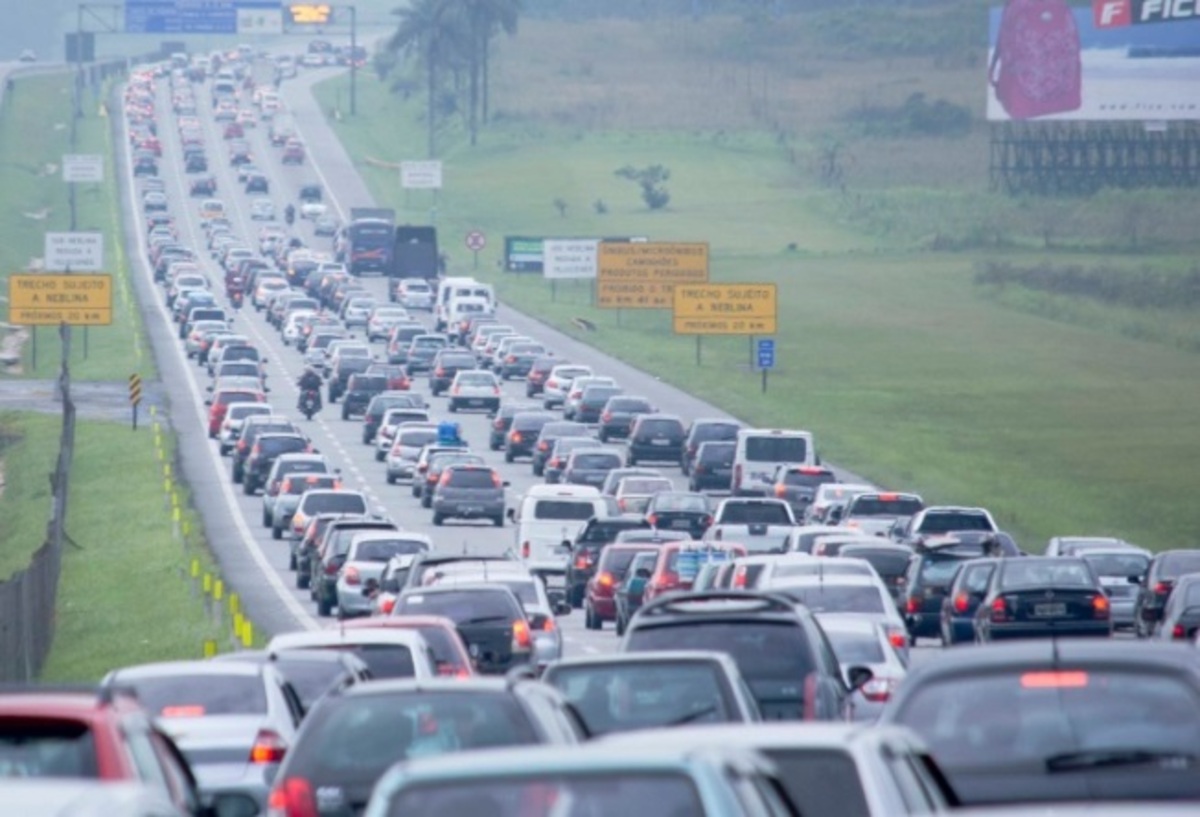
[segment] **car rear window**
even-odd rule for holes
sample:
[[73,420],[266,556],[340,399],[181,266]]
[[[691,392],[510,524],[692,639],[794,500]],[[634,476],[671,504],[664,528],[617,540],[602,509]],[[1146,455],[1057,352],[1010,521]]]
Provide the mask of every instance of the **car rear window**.
[[355,375],[353,389],[365,391],[382,391],[386,389],[388,382],[387,376],[379,375]]
[[656,727],[700,723],[717,723],[733,720],[721,674],[714,664],[693,661],[674,664],[621,662],[616,664],[557,668],[543,680],[559,689],[576,708],[592,735]]
[[78,721],[49,719],[40,716],[27,718],[7,716],[0,720],[0,778],[95,778],[99,777],[93,734],[86,724]]
[[1195,553],[1173,554],[1164,557],[1158,574],[1162,579],[1174,579],[1187,573],[1200,572],[1200,552]]
[[732,443],[707,443],[702,446],[698,454],[700,461],[706,464],[720,464],[731,465],[734,459],[736,446]]
[[722,510],[719,520],[720,524],[750,524],[789,525],[793,522],[789,517],[787,508],[784,504],[768,503],[740,503],[728,503]]
[[394,608],[394,614],[439,615],[450,619],[459,625],[474,623],[491,623],[506,619],[512,620],[520,617],[521,611],[515,608],[511,595],[506,592],[491,592],[484,590],[465,590],[436,593],[416,592],[401,594]]
[[354,553],[354,560],[386,563],[396,556],[403,555],[412,555],[427,552],[428,546],[422,540],[398,539],[373,539],[357,543]]
[[887,660],[879,638],[874,632],[842,631],[826,628],[825,632],[840,665],[845,666],[868,664],[882,664]]
[[563,499],[543,499],[536,502],[534,508],[533,518],[539,521],[586,521],[596,514],[595,505],[592,501],[583,501]]
[[146,711],[156,717],[190,717],[224,715],[262,714],[268,711],[263,679],[258,675],[224,675],[212,673],[157,677],[125,678],[118,673],[118,685],[133,688],[139,702]]
[[636,398],[613,397],[609,401],[607,405],[608,410],[613,411],[628,412],[649,411],[651,407],[647,400]]
[[512,427],[515,430],[527,431],[536,430],[540,430],[552,420],[552,416],[527,413],[519,413],[513,416]]
[[618,491],[623,495],[642,495],[653,494],[660,491],[669,490],[674,487],[669,480],[651,478],[647,479],[631,478],[626,478],[621,481]]
[[696,620],[649,627],[639,627],[630,631],[624,648],[626,652],[677,650],[715,650],[727,652],[732,656],[746,679],[751,682],[762,679],[791,681],[798,684],[813,669],[807,637],[803,629],[797,624],[783,621],[732,619],[728,620]]
[[[324,783],[339,786],[370,786],[393,764],[402,760],[434,756],[459,750],[534,744],[538,738],[522,709],[508,693],[475,691],[470,693],[428,692],[348,696],[314,713],[306,727],[306,741],[298,742],[289,759],[289,770],[319,786]],[[443,812],[449,817],[461,812]]]
[[616,468],[621,466],[621,456],[615,453],[585,453],[576,455],[572,461],[573,468],[584,470],[604,470]]
[[919,571],[919,579],[920,583],[927,586],[932,585],[948,586],[952,580],[959,567],[967,559],[951,558],[937,558],[931,559],[927,558],[922,560]]
[[620,549],[607,549],[603,555],[598,569],[609,572],[617,580],[623,578],[627,573],[635,557],[640,553],[656,553],[657,549],[644,551]]
[[450,471],[449,486],[454,488],[471,489],[494,489],[498,488],[499,477],[490,469],[464,468],[455,468]]
[[748,436],[745,441],[746,461],[757,462],[803,462],[807,460],[808,448],[807,439],[803,437],[766,435],[759,436]]
[[653,507],[655,511],[664,512],[707,512],[709,508],[708,501],[705,496],[693,494],[672,494],[660,493],[654,500]]
[[402,446],[408,447],[421,448],[430,443],[435,442],[438,438],[437,430],[418,430],[402,432],[399,439]]
[[822,484],[837,483],[837,477],[829,471],[806,471],[798,469],[793,469],[786,472],[783,481],[788,486],[814,488]]
[[882,595],[878,588],[872,586],[850,585],[839,585],[828,582],[822,582],[809,587],[782,587],[775,590],[803,604],[815,613],[848,613],[881,614],[885,612]]
[[683,427],[680,421],[672,419],[643,419],[638,426],[639,433],[646,434],[664,434],[682,437],[683,433]]
[[868,547],[851,545],[841,549],[839,556],[862,559],[870,563],[881,577],[886,578],[901,576],[906,572],[911,556],[906,552],[874,550]]
[[724,424],[720,423],[705,423],[694,428],[691,432],[691,437],[694,442],[719,441],[735,441],[740,426],[733,423]]
[[1087,588],[1095,586],[1095,581],[1084,562],[1064,562],[1056,560],[1032,559],[1027,562],[1023,560],[1015,561],[1004,560],[1000,577],[1001,586],[1008,589],[1051,587],[1082,587]]
[[330,661],[289,659],[287,651],[280,651],[273,660],[273,664],[278,670],[294,687],[306,711],[323,695],[331,689],[348,672],[341,664]]
[[856,765],[846,752],[834,749],[792,749],[766,748],[762,752],[777,765],[779,778],[790,800],[804,817],[870,817],[871,812],[864,795],[863,786]]
[[465,368],[469,369],[476,367],[476,361],[471,355],[456,354],[454,355],[443,355],[440,359],[438,364],[444,367]]
[[365,499],[359,494],[351,492],[333,492],[309,496],[304,501],[304,511],[308,515],[327,513],[361,514],[366,512],[367,508]]
[[[532,813],[540,815],[612,815],[645,813],[648,804],[653,804],[654,813],[665,815],[698,815],[706,813],[692,781],[682,773],[660,772],[649,773],[624,771],[602,773],[588,772],[568,776],[544,774],[524,778],[422,783],[404,788],[392,799],[387,814],[391,817],[416,814],[434,814],[456,817],[483,815],[490,817],[525,817]],[[545,804],[535,812],[530,812],[527,804]]]
[[853,516],[889,516],[894,517],[915,515],[923,509],[923,504],[920,500],[913,498],[905,498],[887,499],[872,497],[858,497],[852,502],[848,515]]
[[1150,558],[1141,554],[1117,554],[1093,553],[1083,555],[1084,560],[1088,562],[1092,569],[1098,576],[1123,578],[1144,575],[1149,567]]
[[985,515],[977,513],[951,512],[926,514],[920,526],[919,533],[925,534],[938,533],[946,533],[956,531],[991,531],[995,529]]
[[340,479],[335,475],[320,475],[313,477],[308,477],[290,480],[287,484],[287,493],[291,495],[300,495],[311,489],[327,489],[335,487]]

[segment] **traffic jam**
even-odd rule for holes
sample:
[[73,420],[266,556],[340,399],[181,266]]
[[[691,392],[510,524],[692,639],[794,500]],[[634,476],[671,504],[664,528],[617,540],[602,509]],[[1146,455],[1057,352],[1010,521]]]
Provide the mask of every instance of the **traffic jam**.
[[[346,197],[321,174],[322,140],[295,125],[293,95],[249,80],[262,56],[245,49],[151,66],[133,75],[125,90],[127,192],[137,230],[139,268],[160,301],[143,312],[171,329],[180,382],[190,382],[228,513],[244,521],[244,549],[262,552],[266,573],[240,581],[275,586],[298,623],[259,649],[113,669],[97,692],[46,696],[58,725],[29,736],[27,775],[139,781],[174,814],[293,817],[360,815],[789,815],[807,817],[891,817],[933,813],[1179,815],[1200,797],[1200,550],[1153,551],[1087,530],[1040,543],[1019,543],[986,508],[937,505],[900,486],[873,486],[823,462],[814,430],[751,427],[727,416],[692,416],[672,410],[686,397],[631,370],[498,303],[493,286],[437,264],[401,265],[393,212]],[[174,407],[173,423],[191,422],[192,408]]]

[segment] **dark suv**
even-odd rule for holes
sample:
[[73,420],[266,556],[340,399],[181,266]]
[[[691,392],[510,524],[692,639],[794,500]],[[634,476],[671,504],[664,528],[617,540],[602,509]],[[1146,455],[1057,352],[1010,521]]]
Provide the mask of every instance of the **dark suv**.
[[611,398],[622,395],[622,389],[614,385],[597,385],[587,387],[583,392],[576,410],[574,419],[579,422],[588,423],[598,423],[605,406]]
[[591,437],[591,432],[586,425],[570,421],[554,421],[543,424],[537,436],[536,445],[532,452],[532,472],[534,476],[540,477],[544,476],[546,464],[552,453],[556,441],[561,438],[578,437]]
[[1134,606],[1134,627],[1138,637],[1145,638],[1153,636],[1156,624],[1161,620],[1164,608],[1177,579],[1184,574],[1200,572],[1200,550],[1186,550],[1179,549],[1160,552],[1152,559],[1144,579],[1139,582],[1138,594]]
[[519,412],[513,417],[506,435],[504,447],[506,463],[513,463],[517,457],[531,456],[534,454],[537,440],[543,427],[556,419],[555,415],[542,411]]
[[628,626],[620,651],[625,652],[677,650],[720,650],[732,655],[760,707],[764,720],[847,720],[852,693],[872,679],[871,669],[853,665],[846,670],[847,686],[833,651],[812,612],[784,597],[772,594],[729,591],[669,594],[644,605]]
[[706,442],[735,442],[740,425],[737,421],[718,419],[696,419],[689,427],[685,440],[681,460],[681,467],[684,475],[689,475],[693,464],[698,454],[700,445]]
[[915,644],[918,637],[940,638],[942,607],[956,573],[964,562],[984,556],[983,552],[976,548],[951,544],[943,547],[919,547],[910,561],[903,585],[897,597],[897,602],[907,627],[910,644]]
[[245,463],[242,483],[243,493],[248,496],[255,494],[259,488],[264,486],[276,459],[282,454],[299,453],[310,453],[314,451],[308,438],[301,434],[289,432],[259,433],[255,438]]
[[720,441],[701,442],[689,469],[689,490],[694,491],[712,490],[729,491],[732,483],[733,464],[736,448],[736,442]]
[[430,365],[429,376],[429,386],[432,396],[438,396],[448,389],[459,371],[478,369],[476,358],[467,350],[446,348],[438,351],[435,355]]
[[683,422],[676,416],[654,414],[636,416],[630,430],[628,442],[627,465],[632,467],[643,461],[658,461],[679,462],[682,455],[685,436]]
[[242,483],[244,477],[246,464],[253,449],[255,441],[260,434],[282,433],[299,434],[300,430],[289,420],[279,415],[255,415],[244,420],[241,434],[231,453],[231,481],[236,484]]
[[384,375],[363,373],[351,374],[347,381],[341,411],[342,420],[348,420],[355,416],[365,414],[366,409],[372,399],[387,390],[389,379]]
[[328,403],[334,403],[346,392],[351,375],[364,373],[374,362],[373,358],[369,356],[343,356],[338,359],[335,369],[331,372],[328,382]]
[[493,451],[503,450],[514,418],[520,412],[539,411],[540,406],[536,404],[511,400],[503,400],[491,420],[489,435],[489,449]]
[[606,402],[600,414],[598,434],[599,439],[604,442],[611,438],[624,438],[629,436],[634,419],[638,415],[654,413],[655,409],[647,398],[634,396],[613,396]]
[[608,545],[615,541],[619,533],[628,530],[645,530],[651,527],[643,518],[618,516],[608,518],[592,518],[585,525],[583,529],[575,538],[567,566],[565,580],[567,599],[572,607],[580,608],[583,603],[587,583],[594,573],[602,551]]
[[503,527],[505,518],[505,488],[508,484],[495,469],[483,465],[457,464],[444,469],[432,493],[433,525],[440,526],[446,518],[490,519],[496,527]]
[[327,526],[321,539],[315,550],[309,553],[310,594],[317,605],[318,616],[330,616],[337,599],[337,580],[348,553],[351,542],[356,534],[366,531],[395,531],[398,527],[393,523],[385,520],[361,518],[333,521]]
[[363,414],[363,421],[362,442],[367,445],[374,443],[380,425],[384,416],[389,409],[396,408],[424,408],[424,401],[420,395],[407,392],[389,392],[378,393],[370,400]]

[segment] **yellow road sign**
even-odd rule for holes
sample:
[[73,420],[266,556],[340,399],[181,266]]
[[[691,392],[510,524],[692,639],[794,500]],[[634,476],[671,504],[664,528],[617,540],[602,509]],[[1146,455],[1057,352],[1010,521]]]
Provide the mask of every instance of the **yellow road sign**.
[[330,4],[322,3],[296,3],[288,5],[288,10],[292,24],[305,25],[321,25],[331,22],[333,10]]
[[110,325],[112,321],[112,291],[111,276],[106,274],[12,274],[9,279],[9,323],[17,325],[56,325],[62,323],[74,325]]
[[675,333],[694,335],[764,335],[775,334],[777,330],[777,288],[775,284],[678,284],[673,289],[673,325]]
[[597,254],[596,306],[604,308],[645,309],[672,309],[672,290],[675,285],[705,283],[708,279],[708,245],[704,243],[664,242],[600,242]]
[[[142,382],[139,375],[133,374],[128,378],[129,388],[129,400],[132,405],[136,406],[141,402],[142,396]],[[168,478],[170,474],[169,465],[164,465],[164,472]]]

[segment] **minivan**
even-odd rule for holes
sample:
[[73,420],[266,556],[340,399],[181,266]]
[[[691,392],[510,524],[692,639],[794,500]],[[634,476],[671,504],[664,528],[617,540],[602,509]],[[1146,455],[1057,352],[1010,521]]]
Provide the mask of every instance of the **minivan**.
[[450,277],[439,282],[434,310],[435,314],[435,331],[446,331],[448,326],[448,308],[451,301],[466,298],[481,298],[486,300],[494,309],[496,302],[493,289],[490,285],[479,282],[472,278],[466,277]]
[[509,511],[509,517],[516,525],[516,549],[521,560],[530,568],[541,572],[564,573],[573,543],[590,519],[609,515],[609,502],[595,487],[574,485],[541,485],[531,487],[516,508]]
[[778,465],[820,465],[820,460],[816,453],[811,432],[799,430],[779,429],[740,429],[737,434],[733,466],[732,491],[734,496],[766,496],[773,487],[772,479]]

